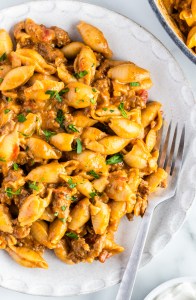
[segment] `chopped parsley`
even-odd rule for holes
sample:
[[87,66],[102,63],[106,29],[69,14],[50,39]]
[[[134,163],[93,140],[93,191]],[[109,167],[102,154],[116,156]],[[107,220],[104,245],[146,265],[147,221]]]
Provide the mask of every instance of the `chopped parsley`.
[[6,101],[9,102],[13,101],[12,100],[12,98],[10,97],[6,97]]
[[60,124],[61,128],[62,127],[64,119],[65,119],[63,111],[60,109],[57,111],[57,116],[55,120],[56,120],[56,122]]
[[5,159],[0,157],[0,161],[2,162],[6,162],[6,160]]
[[97,101],[93,98],[90,98],[90,102],[93,104],[97,103],[95,102]]
[[98,91],[94,88],[92,88],[93,93],[94,92],[96,92]]
[[15,163],[13,164],[13,168],[16,172],[19,168],[19,167],[17,163]]
[[109,108],[106,107],[102,108],[102,110],[107,111],[108,109]]
[[93,198],[98,195],[97,194],[96,192],[92,192],[88,195],[90,195],[90,198],[95,199]]
[[138,82],[131,82],[129,83],[131,87],[135,87],[140,86],[140,83]]
[[111,164],[109,165],[119,163],[123,161],[123,155],[119,153],[120,154],[116,154],[111,157],[110,158],[106,160],[106,164]]
[[7,57],[7,55],[8,54],[4,53],[0,56],[0,62],[4,61]]
[[115,112],[113,111],[115,110],[110,110],[111,113]]
[[74,77],[78,79],[82,78],[88,74],[88,71],[84,70],[85,71],[81,71],[77,73],[74,73]]
[[30,137],[30,135],[23,133],[19,131],[18,132],[25,137]]
[[121,112],[121,113],[124,118],[128,118],[127,114],[124,108],[124,104],[125,103],[121,102],[118,107],[118,108]]
[[21,189],[18,189],[18,190],[14,192],[12,189],[13,188],[7,188],[5,191],[8,197],[10,198],[14,195],[19,195],[21,193]]
[[68,129],[74,132],[79,132],[75,126],[74,124],[69,124],[68,127]]
[[77,196],[72,196],[71,198],[71,202],[72,200],[73,202],[78,200]]
[[67,207],[65,205],[61,207],[62,211],[65,211]]
[[3,81],[3,78],[0,78],[0,83],[4,82]]
[[93,170],[91,170],[87,172],[87,174],[92,176],[96,179],[99,179],[100,178],[99,174],[98,174]]
[[25,116],[23,114],[19,114],[17,117],[19,122],[21,122],[21,123],[26,121],[27,120]]
[[39,187],[37,186],[36,182],[31,183],[27,184],[30,186],[28,187],[34,190],[39,191]]
[[78,137],[76,140],[77,145],[77,149],[76,150],[77,154],[83,153],[82,152],[82,144],[80,139]]
[[10,111],[10,109],[5,109],[4,112],[4,114],[8,114]]
[[66,221],[66,219],[64,218],[59,218],[59,220],[63,223],[67,222]]
[[79,238],[78,235],[72,232],[68,232],[66,233],[65,234],[65,235],[72,239],[76,239],[77,240]]
[[43,130],[43,132],[47,141],[48,142],[51,137],[55,135],[56,135],[56,133],[48,130]]
[[74,188],[75,188],[77,184],[75,182],[74,184],[72,178],[69,178],[68,182],[69,188],[73,189]]
[[58,212],[55,212],[54,215],[56,218],[58,216]]
[[44,93],[50,95],[50,99],[55,99],[59,102],[62,102],[62,98],[61,96],[65,93],[69,91],[69,89],[64,89],[66,90],[63,90],[60,92],[52,90],[48,90]]
[[79,90],[79,88],[77,86],[75,89],[76,94]]

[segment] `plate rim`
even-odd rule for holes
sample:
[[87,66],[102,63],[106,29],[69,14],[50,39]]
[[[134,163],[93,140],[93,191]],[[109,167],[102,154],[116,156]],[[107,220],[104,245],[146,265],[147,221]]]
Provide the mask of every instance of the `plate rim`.
[[[118,15],[124,18],[130,22],[143,30],[149,34],[153,40],[162,45],[162,46],[167,53],[173,60],[178,67],[180,71],[183,76],[183,80],[190,89],[193,94],[193,90],[190,83],[186,77],[184,72],[181,66],[173,55],[169,50],[162,42],[162,41],[151,32],[143,26],[126,16],[121,13],[115,11],[115,10],[104,7],[100,5],[93,4],[86,2],[78,0],[40,0],[36,1],[30,1],[21,3],[17,5],[13,5],[6,8],[1,9],[0,12],[1,13],[8,11],[11,9],[17,8],[21,6],[36,5],[43,2],[56,4],[60,2],[66,4],[66,2],[72,3],[76,3],[102,9],[107,12],[118,16]],[[151,255],[150,259],[143,264],[140,268],[142,268],[152,260],[156,256],[160,254],[161,252],[168,244],[183,225],[190,211],[196,196],[196,189],[194,189],[194,198],[191,203],[190,207],[184,212],[184,218],[181,223],[179,227],[170,235],[170,239],[160,249],[158,253]],[[88,294],[102,290],[115,285],[121,282],[122,277],[121,275],[121,279],[116,280],[111,283],[107,282],[107,284],[103,287],[99,287],[95,289],[88,291],[81,291],[83,290],[63,295],[66,296],[70,296]],[[30,295],[45,296],[45,297],[56,296],[60,296],[55,293],[51,295],[44,294],[44,292],[34,292],[30,291],[30,292],[26,291],[21,288],[11,287],[7,287],[0,283],[0,287],[22,293]],[[196,107],[196,99],[194,99],[195,105]]]

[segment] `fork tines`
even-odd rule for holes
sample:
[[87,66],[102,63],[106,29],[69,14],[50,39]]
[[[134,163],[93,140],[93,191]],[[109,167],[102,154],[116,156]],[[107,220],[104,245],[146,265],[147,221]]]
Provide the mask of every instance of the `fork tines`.
[[185,140],[185,124],[182,126],[177,123],[174,127],[171,120],[168,127],[165,130],[165,124],[162,131],[162,135],[160,144],[159,155],[158,165],[167,171],[169,175],[171,175],[175,172],[177,176],[182,164],[183,153]]

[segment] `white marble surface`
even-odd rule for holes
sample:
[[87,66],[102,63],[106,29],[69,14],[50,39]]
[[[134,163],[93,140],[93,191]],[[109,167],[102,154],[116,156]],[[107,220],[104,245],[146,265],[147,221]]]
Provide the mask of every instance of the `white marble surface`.
[[[184,276],[196,276],[196,270],[195,266],[196,256],[196,203],[194,203],[191,209],[187,220],[179,232],[175,235],[173,239],[160,254],[156,257],[146,266],[138,272],[136,283],[132,300],[143,300],[148,293],[159,284],[172,278]],[[196,66],[191,63],[180,51],[171,40],[159,23],[150,8],[147,0],[86,0],[85,2],[100,5],[123,14],[145,27],[161,40],[166,47],[171,51],[182,68],[193,88],[195,94],[196,96]],[[67,300],[96,300],[114,300],[117,292],[118,286],[114,286],[103,291],[89,295],[83,295],[76,297],[66,297]],[[0,299],[5,300],[42,300],[46,299],[45,297],[31,296],[17,293],[0,288]],[[29,1],[19,0],[0,0],[0,8],[3,8]],[[56,296],[51,298],[51,300],[57,300]],[[58,300],[65,299],[65,297],[59,297]]]

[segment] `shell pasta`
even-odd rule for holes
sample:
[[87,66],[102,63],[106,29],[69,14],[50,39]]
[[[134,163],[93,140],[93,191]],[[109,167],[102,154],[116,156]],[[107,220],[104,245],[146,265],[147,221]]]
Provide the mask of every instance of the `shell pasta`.
[[159,153],[156,145],[158,132],[162,126],[161,103],[148,101],[148,90],[152,85],[149,72],[130,61],[119,61],[111,59],[113,54],[105,37],[99,29],[83,21],[76,25],[83,41],[72,41],[67,32],[55,26],[49,28],[37,24],[29,18],[15,25],[13,32],[16,48],[6,30],[0,30],[0,168],[1,175],[0,200],[0,249],[4,250],[20,265],[31,268],[49,268],[43,256],[44,250],[50,248],[61,261],[70,264],[98,260],[103,263],[107,258],[122,252],[124,248],[115,242],[115,235],[121,219],[125,216],[130,220],[135,216],[143,216],[148,204],[148,195],[156,191],[157,187],[166,187],[167,173],[157,165]]

